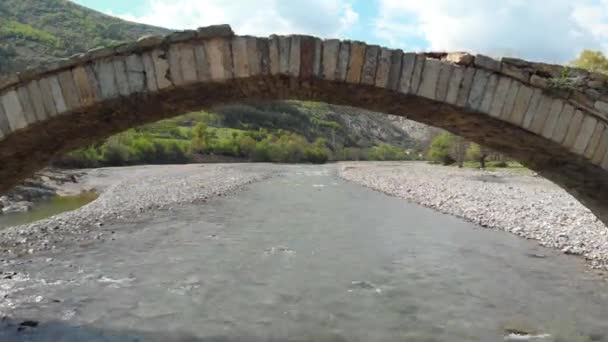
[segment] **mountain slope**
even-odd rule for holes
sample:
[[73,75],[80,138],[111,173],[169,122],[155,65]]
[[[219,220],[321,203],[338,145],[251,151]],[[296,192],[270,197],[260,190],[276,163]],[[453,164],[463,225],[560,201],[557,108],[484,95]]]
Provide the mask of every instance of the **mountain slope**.
[[83,52],[96,47],[113,45],[121,42],[134,40],[144,35],[151,34],[166,34],[171,30],[121,20],[81,6],[66,0],[0,0],[0,74],[17,71],[30,66],[35,66],[56,58],[68,57],[76,53]]

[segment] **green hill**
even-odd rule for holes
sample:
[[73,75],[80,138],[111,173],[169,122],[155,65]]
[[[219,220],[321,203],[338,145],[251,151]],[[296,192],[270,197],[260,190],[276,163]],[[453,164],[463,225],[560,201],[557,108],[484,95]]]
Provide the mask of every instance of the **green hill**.
[[169,33],[167,29],[129,22],[103,14],[76,4],[66,0],[0,0],[0,73],[14,72],[30,66],[35,66],[53,59],[67,57],[96,47],[113,45],[121,42],[134,40],[144,35],[151,34],[155,35]]

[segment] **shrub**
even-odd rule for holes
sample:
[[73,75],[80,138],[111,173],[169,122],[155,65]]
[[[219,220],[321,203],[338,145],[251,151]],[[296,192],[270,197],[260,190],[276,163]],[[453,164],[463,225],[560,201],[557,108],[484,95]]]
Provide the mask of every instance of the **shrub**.
[[450,155],[450,153],[454,140],[452,135],[448,133],[443,133],[434,138],[431,143],[427,152],[427,158],[431,161],[435,163],[439,163],[445,165],[452,165],[455,161]]

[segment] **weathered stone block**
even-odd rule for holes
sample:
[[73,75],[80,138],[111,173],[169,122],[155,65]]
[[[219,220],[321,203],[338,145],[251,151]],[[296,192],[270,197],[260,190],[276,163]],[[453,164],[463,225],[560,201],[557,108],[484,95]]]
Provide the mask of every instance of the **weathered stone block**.
[[130,93],[138,93],[145,92],[146,88],[145,71],[143,61],[141,55],[131,54],[125,59],[126,71],[128,79]]
[[[209,60],[211,79],[217,82],[222,82],[233,78],[233,71],[230,41],[223,39],[211,39],[205,43],[206,54]],[[157,71],[157,78],[159,77]]]
[[452,71],[448,86],[448,89],[445,101],[451,104],[456,104],[461,83],[464,77],[464,68],[460,66],[455,66]]
[[155,69],[151,53],[147,53],[142,55],[142,57],[145,73],[146,88],[151,92],[155,92],[158,91],[158,87],[156,79]]
[[399,89],[401,73],[402,60],[403,52],[400,50],[393,50],[391,56],[391,62],[388,81],[387,83],[387,87],[392,90],[397,90]]
[[327,80],[331,81],[336,80],[337,72],[338,59],[338,55],[340,47],[340,40],[330,39],[332,40],[325,40],[323,43],[322,55],[323,53],[322,62],[322,77]]
[[168,78],[172,84],[179,85],[184,84],[181,72],[180,59],[179,53],[180,47],[178,44],[175,44],[170,47],[168,51],[165,55],[169,66]]
[[380,52],[380,47],[375,45],[371,45],[366,47],[365,58],[364,63],[362,71],[361,84],[374,85],[375,83],[376,74],[378,62],[378,56]]
[[37,122],[37,118],[36,118],[34,110],[27,87],[22,86],[17,89],[18,96],[23,109],[24,116],[29,124]]
[[481,105],[478,110],[483,113],[489,114],[494,96],[495,91],[498,84],[498,75],[494,73],[490,73],[490,74],[486,88],[484,91],[483,98]]
[[205,82],[211,80],[211,74],[209,62],[206,52],[205,47],[203,42],[200,42],[194,46],[195,60],[197,71],[197,77],[198,81]]
[[84,66],[80,66],[75,68],[72,72],[74,80],[79,99],[83,106],[89,106],[94,104],[97,100],[96,93],[93,89],[92,83],[89,79],[89,75],[93,76],[91,72],[87,72],[86,67]]
[[525,85],[521,84],[518,91],[513,107],[512,112],[508,120],[513,123],[519,126],[523,126],[524,121],[526,113],[534,92],[533,89]]
[[74,110],[80,108],[80,101],[77,90],[71,70],[66,71],[62,72],[58,75],[58,79],[63,93],[63,97],[68,111]]
[[178,55],[180,66],[181,74],[181,78],[182,84],[189,84],[196,83],[198,79],[197,69],[196,58],[193,46],[188,44],[184,44],[179,46]]
[[402,59],[402,71],[401,73],[399,90],[401,93],[408,94],[415,92],[418,89],[413,89],[412,82],[414,77],[413,75],[416,64],[416,59],[421,59],[421,66],[424,62],[425,57],[421,55],[419,56],[414,53],[404,53]]
[[137,39],[136,45],[141,48],[149,48],[153,47],[160,46],[164,40],[164,37],[159,35],[145,35]]
[[279,42],[279,37],[274,35],[269,38],[269,53],[270,67],[270,71],[271,75],[278,75],[280,72],[280,63]]
[[262,57],[261,52],[259,48],[258,39],[254,37],[247,37],[247,52],[250,76],[258,76],[262,74]]
[[501,113],[500,118],[506,121],[508,121],[512,114],[515,103],[519,90],[521,86],[521,83],[516,81],[512,81],[506,96]]
[[210,38],[216,38],[220,37],[227,38],[234,36],[234,33],[230,25],[224,24],[214,25],[197,28],[197,38],[201,38],[205,39]]
[[113,64],[115,73],[115,80],[118,91],[121,96],[126,96],[130,95],[130,91],[128,78],[126,70],[125,60],[119,57],[113,60]]
[[460,107],[465,107],[468,99],[473,82],[474,77],[476,69],[473,67],[467,67],[464,71],[463,79],[460,86],[457,98],[456,105]]
[[106,100],[114,98],[118,96],[119,92],[116,84],[114,68],[112,60],[103,60],[95,63],[94,68],[98,80],[102,99]]
[[361,77],[365,60],[365,54],[366,46],[364,43],[356,42],[351,42],[351,50],[348,70],[347,75],[347,82],[350,83],[359,84],[361,81]]
[[315,38],[315,51],[313,69],[313,75],[318,78],[322,77],[322,61],[323,57],[322,55],[323,47],[323,43],[321,39],[317,38]]
[[37,121],[45,120],[48,116],[47,116],[42,97],[41,91],[39,86],[38,81],[30,81],[27,86],[27,89],[30,95],[30,98],[32,102],[32,106],[34,110],[35,116]]
[[16,90],[12,90],[2,95],[1,101],[3,108],[12,132],[13,131],[27,127],[28,123],[24,113],[24,110],[20,102],[18,94]]
[[512,82],[512,80],[508,78],[503,76],[499,76],[498,81],[495,92],[493,97],[492,104],[490,107],[489,114],[494,117],[500,117],[507,96]]
[[579,110],[575,110],[575,112],[570,122],[566,136],[562,145],[570,150],[574,145],[576,140],[583,121],[584,116],[583,112]]
[[303,36],[300,40],[300,53],[301,51],[300,60],[300,69],[299,74],[301,80],[308,80],[312,79],[314,71],[315,42],[313,38],[307,36]]
[[68,110],[62,89],[59,80],[57,76],[49,76],[48,80],[51,90],[52,97],[58,114],[62,114]]
[[534,89],[532,96],[524,117],[523,123],[523,127],[529,130],[539,105],[543,96],[542,90],[538,89]]
[[446,61],[456,64],[460,65],[469,66],[473,64],[475,60],[474,56],[468,53],[464,52],[455,52],[451,53],[446,54]]
[[417,94],[423,97],[431,99],[435,99],[436,94],[437,84],[439,77],[442,62],[438,59],[426,58],[424,64],[420,85],[418,88]]
[[454,70],[453,64],[447,63],[442,61],[440,68],[439,77],[437,83],[435,99],[439,101],[445,101],[447,95],[449,84],[450,79],[453,68]]
[[491,71],[495,71],[499,72],[501,67],[500,62],[501,61],[499,61],[487,56],[478,54],[477,56],[476,54],[474,61],[474,65]]
[[601,137],[598,143],[598,146],[595,151],[591,159],[593,164],[600,165],[604,156],[608,153],[608,128],[605,127],[605,128]]
[[290,47],[291,41],[290,37],[286,36],[278,36],[279,46],[280,71],[280,74],[289,75],[290,60],[289,62],[290,54]]
[[[255,58],[259,58],[259,69],[260,67],[259,73],[262,75],[270,75],[271,71],[269,49],[269,39],[263,38],[255,38],[256,50],[255,54],[254,52],[248,53],[250,59],[250,64],[255,65],[257,64],[251,59]],[[251,52],[251,44],[248,43],[248,48]]]
[[548,79],[535,74],[531,76],[530,80],[530,84],[536,87],[543,88],[541,89],[545,89],[549,88],[549,83]]
[[604,157],[602,163],[601,161],[601,166],[604,170],[608,170],[608,152],[607,152]]
[[52,117],[57,115],[57,108],[54,101],[52,89],[50,83],[49,78],[43,78],[38,81],[41,92],[42,98],[43,103],[48,117]]
[[232,49],[234,69],[234,74],[236,78],[242,78],[249,77],[250,74],[249,69],[249,60],[247,54],[247,37],[234,37],[232,43]]
[[566,103],[563,108],[560,114],[552,134],[551,139],[556,142],[561,144],[564,140],[568,131],[569,126],[575,112],[575,108],[570,104]]
[[386,48],[382,48],[379,53],[376,73],[375,78],[375,87],[387,88],[388,84],[389,76],[391,65],[391,61],[392,51]]
[[608,103],[601,101],[596,101],[594,105],[595,109],[596,109],[602,112],[607,113],[608,113]]
[[0,97],[0,140],[1,140],[5,137],[6,137],[12,132],[8,118],[4,110],[2,102],[2,97]]
[[291,36],[290,50],[289,63],[289,75],[296,78],[300,76],[301,58],[301,36],[293,35],[295,36]]
[[467,102],[466,107],[475,110],[479,110],[483,102],[485,93],[487,89],[488,81],[489,83],[490,72],[482,69],[477,69],[474,76],[473,81]]
[[546,96],[542,96],[533,118],[531,125],[529,129],[534,133],[541,134],[546,121],[549,115],[553,101],[552,97]]
[[595,118],[590,115],[585,115],[579,132],[576,139],[571,151],[582,156],[591,139],[593,133],[598,122]]
[[600,122],[598,122],[592,135],[587,147],[586,148],[584,152],[584,156],[589,159],[591,159],[598,148],[600,144],[600,141],[603,135],[606,128],[606,126]]
[[350,42],[346,41],[340,43],[338,55],[336,73],[336,80],[341,81],[346,81],[347,74],[350,55]]
[[520,67],[507,63],[502,63],[501,72],[502,73],[509,76],[521,81],[527,83],[530,81],[530,72]]
[[182,30],[184,31],[180,31],[174,32],[166,36],[165,40],[168,42],[174,43],[179,42],[183,42],[195,39],[197,36],[197,31],[193,30]]
[[545,137],[550,139],[552,137],[561,113],[563,111],[564,103],[561,99],[554,99],[548,116],[546,120],[541,134]]

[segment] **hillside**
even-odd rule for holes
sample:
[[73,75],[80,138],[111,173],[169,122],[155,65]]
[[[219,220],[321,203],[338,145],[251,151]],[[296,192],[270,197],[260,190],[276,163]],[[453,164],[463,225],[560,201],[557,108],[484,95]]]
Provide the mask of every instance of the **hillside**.
[[134,40],[146,34],[167,34],[169,30],[151,26],[133,23],[109,16],[81,6],[66,0],[0,0],[0,73],[14,72],[23,69],[28,66],[34,66],[56,58],[68,57],[76,53],[83,52],[96,47],[113,45],[121,42]]

